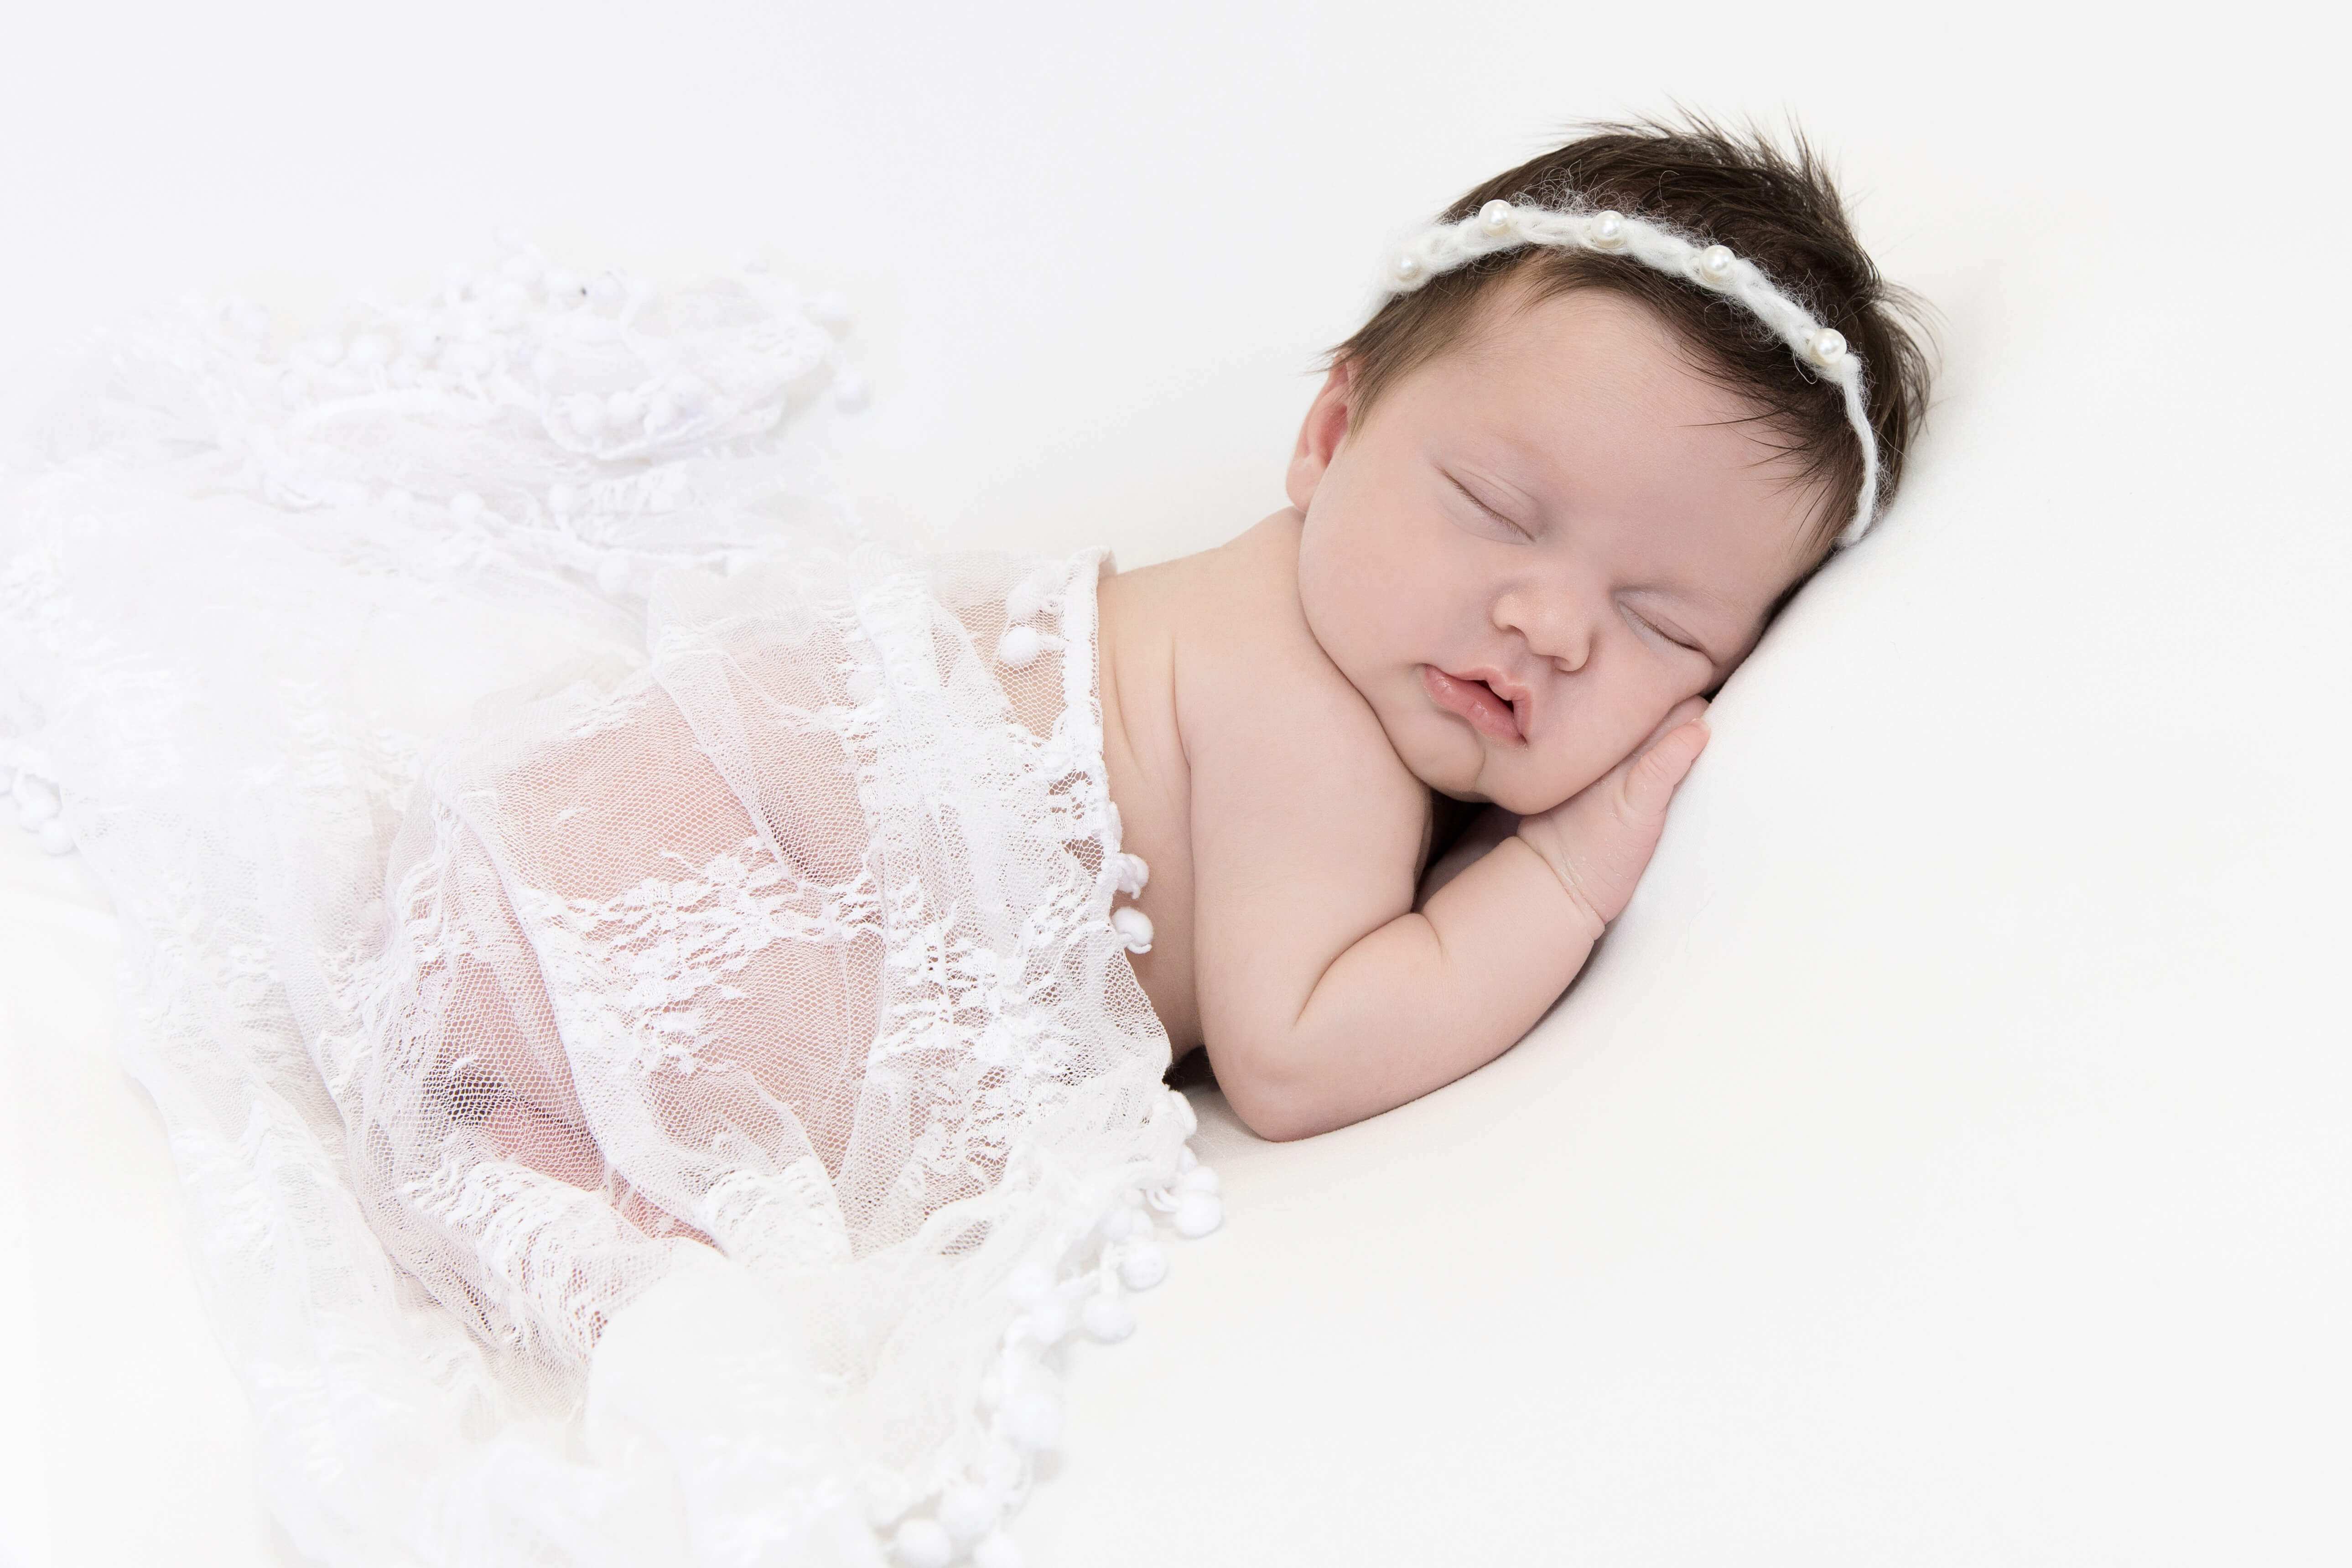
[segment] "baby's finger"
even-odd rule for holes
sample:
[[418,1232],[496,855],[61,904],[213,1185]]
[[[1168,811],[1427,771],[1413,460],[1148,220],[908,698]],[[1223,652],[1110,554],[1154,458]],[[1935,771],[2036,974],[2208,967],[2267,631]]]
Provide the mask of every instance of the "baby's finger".
[[1709,731],[1702,721],[1691,721],[1679,726],[1652,745],[1636,759],[1623,784],[1627,816],[1639,823],[1663,815],[1671,799],[1709,740]]
[[1654,745],[1681,726],[1695,720],[1703,721],[1709,705],[1705,698],[1694,696],[1680,701],[1664,716],[1635,751],[1636,755]]

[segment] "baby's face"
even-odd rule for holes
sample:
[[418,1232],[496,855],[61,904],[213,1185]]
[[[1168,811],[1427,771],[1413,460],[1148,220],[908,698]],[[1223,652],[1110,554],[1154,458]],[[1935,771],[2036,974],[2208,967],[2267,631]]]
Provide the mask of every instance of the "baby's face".
[[1349,423],[1346,371],[1336,371],[1310,411],[1290,473],[1290,499],[1305,516],[1298,566],[1302,609],[1320,646],[1373,709],[1400,757],[1424,784],[1458,799],[1492,801],[1523,816],[1553,807],[1598,779],[1645,739],[1677,700],[1712,689],[1751,649],[1770,605],[1810,563],[1801,541],[1821,495],[1753,432],[1752,407],[1690,366],[1670,329],[1634,300],[1586,289],[1519,310],[1524,296],[1496,290],[1480,321],[1496,323],[1391,383],[1365,421]]

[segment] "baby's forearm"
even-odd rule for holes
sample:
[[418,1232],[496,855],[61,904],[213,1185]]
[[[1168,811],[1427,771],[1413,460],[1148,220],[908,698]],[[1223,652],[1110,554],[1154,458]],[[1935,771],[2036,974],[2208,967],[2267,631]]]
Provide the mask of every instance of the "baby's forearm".
[[1596,917],[1569,892],[1559,873],[1529,842],[1514,834],[1436,890],[1420,910],[1399,916],[1346,949],[1321,975],[1289,1035],[1220,1075],[1236,1109],[1254,1128],[1273,1137],[1304,1137],[1349,1123],[1415,1099],[1489,1061],[1523,1036],[1579,972],[1602,928]]

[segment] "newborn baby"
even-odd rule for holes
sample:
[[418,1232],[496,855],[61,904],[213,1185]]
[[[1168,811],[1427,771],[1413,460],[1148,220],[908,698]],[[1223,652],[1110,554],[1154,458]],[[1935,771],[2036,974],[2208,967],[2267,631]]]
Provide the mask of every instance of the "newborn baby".
[[[1158,1225],[1197,1237],[1223,1219],[1170,1059],[1203,1046],[1235,1110],[1269,1138],[1333,1129],[1427,1092],[1507,1049],[1559,994],[1630,896],[1705,737],[1704,705],[1834,543],[1858,538],[1891,493],[1925,397],[1922,359],[1812,161],[1697,128],[1592,134],[1475,190],[1391,258],[1389,301],[1334,354],[1290,460],[1286,507],[1218,550],[1106,576],[1107,552],[919,554],[878,539],[836,508],[796,437],[841,359],[830,311],[769,274],[675,289],[562,272],[525,248],[412,306],[362,301],[298,346],[241,310],[114,349],[47,465],[0,486],[0,775],[50,847],[79,849],[125,917],[130,1059],[167,1118],[271,1453],[308,1456],[297,1514],[361,1539],[433,1496],[435,1542],[400,1538],[418,1560],[577,1562],[579,1497],[642,1504],[698,1542],[834,1542],[860,1563],[885,1533],[908,1568],[1015,1561],[1002,1530],[1058,1437],[1058,1344],[1133,1329],[1124,1295],[1164,1276]],[[726,1396],[697,1405],[667,1350],[691,1351]],[[671,1455],[678,1481],[622,1485],[631,1452]],[[525,1453],[586,1406],[541,1485]]]
[[[1131,848],[1154,868],[1139,900],[1156,936],[1133,964],[1179,1055],[1203,1046],[1234,1111],[1262,1136],[1307,1136],[1397,1106],[1478,1067],[1515,1042],[1558,996],[1629,899],[1659,837],[1671,795],[1706,743],[1706,701],[1755,645],[1774,612],[1823,560],[1853,511],[1867,454],[1834,382],[1708,288],[1642,264],[1535,244],[1498,250],[1394,300],[1339,351],[1301,429],[1286,480],[1290,504],[1224,547],[1108,579],[1101,587],[1101,688],[1108,775]],[[1713,134],[1592,135],[1493,180],[1454,205],[1451,219],[1563,194],[1714,241],[1758,266],[1860,349],[1881,476],[1863,506],[1884,505],[1925,398],[1921,360],[1813,164]]]

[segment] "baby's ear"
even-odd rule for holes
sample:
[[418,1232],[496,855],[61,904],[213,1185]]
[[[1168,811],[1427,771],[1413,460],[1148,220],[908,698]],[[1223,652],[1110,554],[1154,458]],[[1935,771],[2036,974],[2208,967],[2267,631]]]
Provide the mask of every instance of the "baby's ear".
[[1294,507],[1304,513],[1350,426],[1355,363],[1344,358],[1333,365],[1305,417],[1286,475],[1286,490]]

